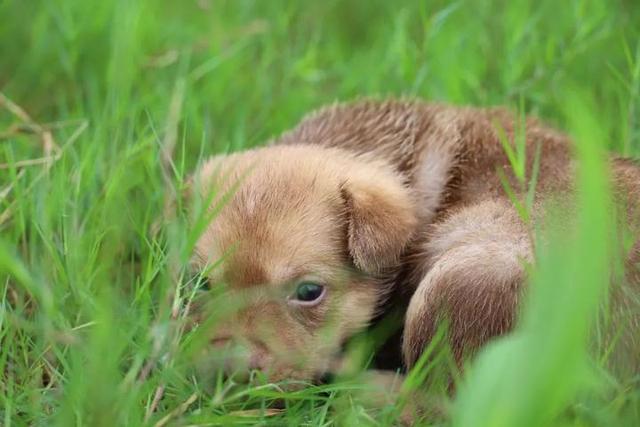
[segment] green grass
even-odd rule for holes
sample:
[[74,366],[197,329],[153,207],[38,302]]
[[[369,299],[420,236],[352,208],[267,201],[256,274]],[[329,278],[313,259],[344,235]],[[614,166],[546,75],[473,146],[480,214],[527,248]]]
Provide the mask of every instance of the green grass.
[[[0,106],[0,425],[165,425],[255,423],[272,425],[393,424],[398,411],[393,406],[367,412],[348,396],[360,386],[352,380],[285,393],[270,385],[237,390],[198,383],[189,370],[198,339],[182,332],[177,307],[191,297],[173,286],[186,260],[194,231],[178,220],[157,236],[151,231],[162,212],[166,192],[181,181],[203,156],[258,145],[294,124],[306,112],[325,103],[368,95],[408,95],[460,104],[505,105],[536,115],[577,137],[580,162],[578,216],[573,233],[550,233],[549,245],[540,250],[531,293],[518,333],[487,348],[461,379],[459,396],[450,400],[430,376],[444,360],[437,357],[412,373],[406,388],[419,388],[443,403],[444,413],[430,422],[447,425],[522,426],[570,425],[583,426],[640,425],[640,378],[610,376],[606,357],[588,357],[589,338],[615,253],[601,156],[604,149],[627,155],[640,154],[640,7],[635,0],[535,1],[320,1],[0,0],[0,91],[4,94]],[[172,175],[162,175],[162,149],[175,144]],[[18,162],[50,155],[47,140],[58,155],[49,162],[20,166]],[[287,411],[273,416],[265,410],[275,399],[284,399]],[[163,396],[157,405],[152,403],[159,388]],[[14,106],[19,105],[32,119],[23,116]]]

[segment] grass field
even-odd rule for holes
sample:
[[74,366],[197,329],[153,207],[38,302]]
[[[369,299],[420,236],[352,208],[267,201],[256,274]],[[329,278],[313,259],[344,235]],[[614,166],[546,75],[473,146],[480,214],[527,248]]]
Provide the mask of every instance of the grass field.
[[[594,323],[616,252],[601,153],[608,149],[624,155],[640,155],[640,5],[636,0],[402,1],[110,0],[0,0],[0,424],[5,425],[279,425],[391,425],[398,421],[399,404],[367,411],[349,395],[359,384],[351,380],[287,393],[270,384],[238,390],[219,383],[212,391],[189,373],[194,341],[181,328],[180,306],[191,296],[175,284],[188,257],[192,233],[180,219],[154,234],[168,190],[177,187],[202,156],[258,145],[294,124],[306,112],[325,103],[368,95],[385,96],[408,95],[458,104],[503,105],[539,116],[578,139],[576,153],[582,163],[578,180],[580,210],[573,233],[555,233],[538,256],[530,297],[517,333],[489,347],[466,371],[456,396],[449,397],[429,378],[438,357],[411,373],[406,388],[421,389],[441,403],[442,413],[424,423],[463,426],[640,426],[640,377],[611,375],[606,354],[587,352],[600,324]],[[162,172],[165,156],[173,146],[173,169]],[[284,399],[286,411],[268,409],[275,399]]]

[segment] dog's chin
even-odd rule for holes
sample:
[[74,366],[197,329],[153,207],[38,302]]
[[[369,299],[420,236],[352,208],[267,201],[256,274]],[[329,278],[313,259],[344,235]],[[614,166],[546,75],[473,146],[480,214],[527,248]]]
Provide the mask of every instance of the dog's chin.
[[255,384],[262,384],[266,383],[273,384],[277,384],[278,388],[284,391],[297,391],[318,383],[314,379],[314,374],[291,371],[286,371],[282,372],[279,372],[262,376],[258,375]]
[[326,367],[292,366],[286,365],[275,365],[266,370],[252,370],[240,369],[233,371],[225,371],[216,366],[205,358],[201,358],[193,365],[193,372],[199,383],[204,389],[212,391],[212,387],[220,383],[220,380],[231,385],[242,386],[255,386],[269,384],[276,384],[279,389],[285,391],[296,391],[309,386],[326,383],[332,376]]
[[281,366],[265,372],[261,372],[255,377],[263,382],[276,383],[284,389],[289,390],[297,390],[306,386],[313,385],[324,384],[332,377],[332,373],[327,366],[317,367],[303,367],[297,366],[293,367],[285,366]]

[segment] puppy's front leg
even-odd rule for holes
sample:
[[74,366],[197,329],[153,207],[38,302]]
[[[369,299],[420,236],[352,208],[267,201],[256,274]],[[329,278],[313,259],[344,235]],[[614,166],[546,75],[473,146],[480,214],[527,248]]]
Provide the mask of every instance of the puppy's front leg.
[[418,420],[426,418],[433,422],[435,420],[444,419],[446,411],[443,401],[433,396],[425,396],[421,390],[416,390],[406,387],[404,375],[392,371],[374,370],[366,370],[354,378],[359,387],[349,395],[350,404],[355,402],[362,407],[376,419],[385,408],[390,410],[389,415],[393,420],[393,424],[408,425],[414,425]]
[[407,367],[412,367],[432,338],[442,321],[447,321],[449,342],[456,359],[459,363],[465,354],[472,352],[493,337],[503,334],[511,329],[516,317],[518,302],[525,276],[524,265],[531,260],[531,243],[525,228],[515,211],[507,200],[491,200],[464,208],[443,221],[435,225],[424,248],[426,272],[411,300],[406,315],[403,342],[403,354]]

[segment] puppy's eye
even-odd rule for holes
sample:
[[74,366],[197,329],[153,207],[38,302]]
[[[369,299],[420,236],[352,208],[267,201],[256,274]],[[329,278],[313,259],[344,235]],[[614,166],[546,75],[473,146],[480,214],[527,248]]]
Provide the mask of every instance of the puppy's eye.
[[207,291],[211,289],[209,280],[207,276],[201,272],[200,272],[193,274],[192,278],[191,276],[190,282],[194,287],[195,289],[203,291]]
[[207,291],[211,289],[209,278],[203,275],[199,275],[196,283],[196,287],[200,290],[205,290]]
[[299,302],[305,304],[305,305],[312,304],[319,301],[324,295],[325,291],[325,287],[317,283],[310,281],[301,281],[297,286],[294,294],[292,298],[295,302]]

